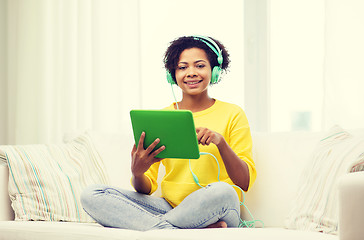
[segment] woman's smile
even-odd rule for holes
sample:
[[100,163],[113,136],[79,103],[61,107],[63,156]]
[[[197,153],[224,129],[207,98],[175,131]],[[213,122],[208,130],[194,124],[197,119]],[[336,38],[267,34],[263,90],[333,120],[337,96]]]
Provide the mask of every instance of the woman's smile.
[[204,80],[192,80],[190,81],[184,81],[185,84],[188,85],[189,88],[194,88],[198,87],[198,85]]

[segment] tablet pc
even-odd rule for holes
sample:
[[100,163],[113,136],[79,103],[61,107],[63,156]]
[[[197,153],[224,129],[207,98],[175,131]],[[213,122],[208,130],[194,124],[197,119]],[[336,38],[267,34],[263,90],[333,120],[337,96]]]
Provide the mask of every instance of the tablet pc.
[[200,157],[196,132],[192,112],[187,110],[131,110],[130,114],[132,125],[134,138],[136,145],[138,145],[141,134],[144,130],[145,134],[144,149],[146,149],[155,139],[160,138],[160,143],[154,148],[157,149],[163,145],[167,148],[156,156],[158,158],[170,158],[193,159],[197,159]]

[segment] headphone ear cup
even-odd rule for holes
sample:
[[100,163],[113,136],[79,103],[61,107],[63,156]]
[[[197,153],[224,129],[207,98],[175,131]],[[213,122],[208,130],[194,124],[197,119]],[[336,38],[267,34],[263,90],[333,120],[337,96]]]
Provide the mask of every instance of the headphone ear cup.
[[170,84],[176,84],[175,81],[174,81],[172,76],[170,72],[168,71],[166,72],[167,82]]
[[213,84],[217,83],[219,80],[220,74],[222,70],[219,66],[215,66],[212,71],[211,78],[211,79],[210,83]]

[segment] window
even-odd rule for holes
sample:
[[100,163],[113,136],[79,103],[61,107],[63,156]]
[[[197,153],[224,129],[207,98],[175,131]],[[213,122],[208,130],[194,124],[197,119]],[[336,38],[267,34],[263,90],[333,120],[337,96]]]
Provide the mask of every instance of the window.
[[325,11],[324,0],[295,1],[289,0],[270,1],[269,14],[269,37],[270,51],[269,55],[270,71],[270,91],[271,131],[277,131],[304,130],[321,130],[323,95],[324,38],[324,33]]

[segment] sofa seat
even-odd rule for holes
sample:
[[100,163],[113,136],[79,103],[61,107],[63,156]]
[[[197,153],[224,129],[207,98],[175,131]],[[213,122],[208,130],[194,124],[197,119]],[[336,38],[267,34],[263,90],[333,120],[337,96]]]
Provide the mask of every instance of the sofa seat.
[[280,228],[256,228],[252,229],[244,228],[214,229],[202,229],[156,230],[143,232],[121,229],[105,228],[97,224],[87,223],[53,222],[38,222],[8,221],[0,221],[0,227],[1,231],[0,240],[13,240],[17,239],[28,240],[65,240],[77,240],[81,239],[94,240],[98,239],[102,240],[106,239],[111,240],[143,240],[184,239],[188,240],[191,239],[204,239],[215,240],[228,239],[230,240],[237,239],[261,240],[259,239],[290,240],[339,240],[338,236],[314,232],[291,230]]
[[14,240],[18,239],[27,240],[77,240],[81,239],[94,240],[100,239],[115,240],[130,240],[137,239],[138,235],[132,230],[126,230],[107,228],[102,227],[98,224],[88,223],[62,222],[34,221],[0,221],[0,227],[1,231],[0,236],[0,240]]

